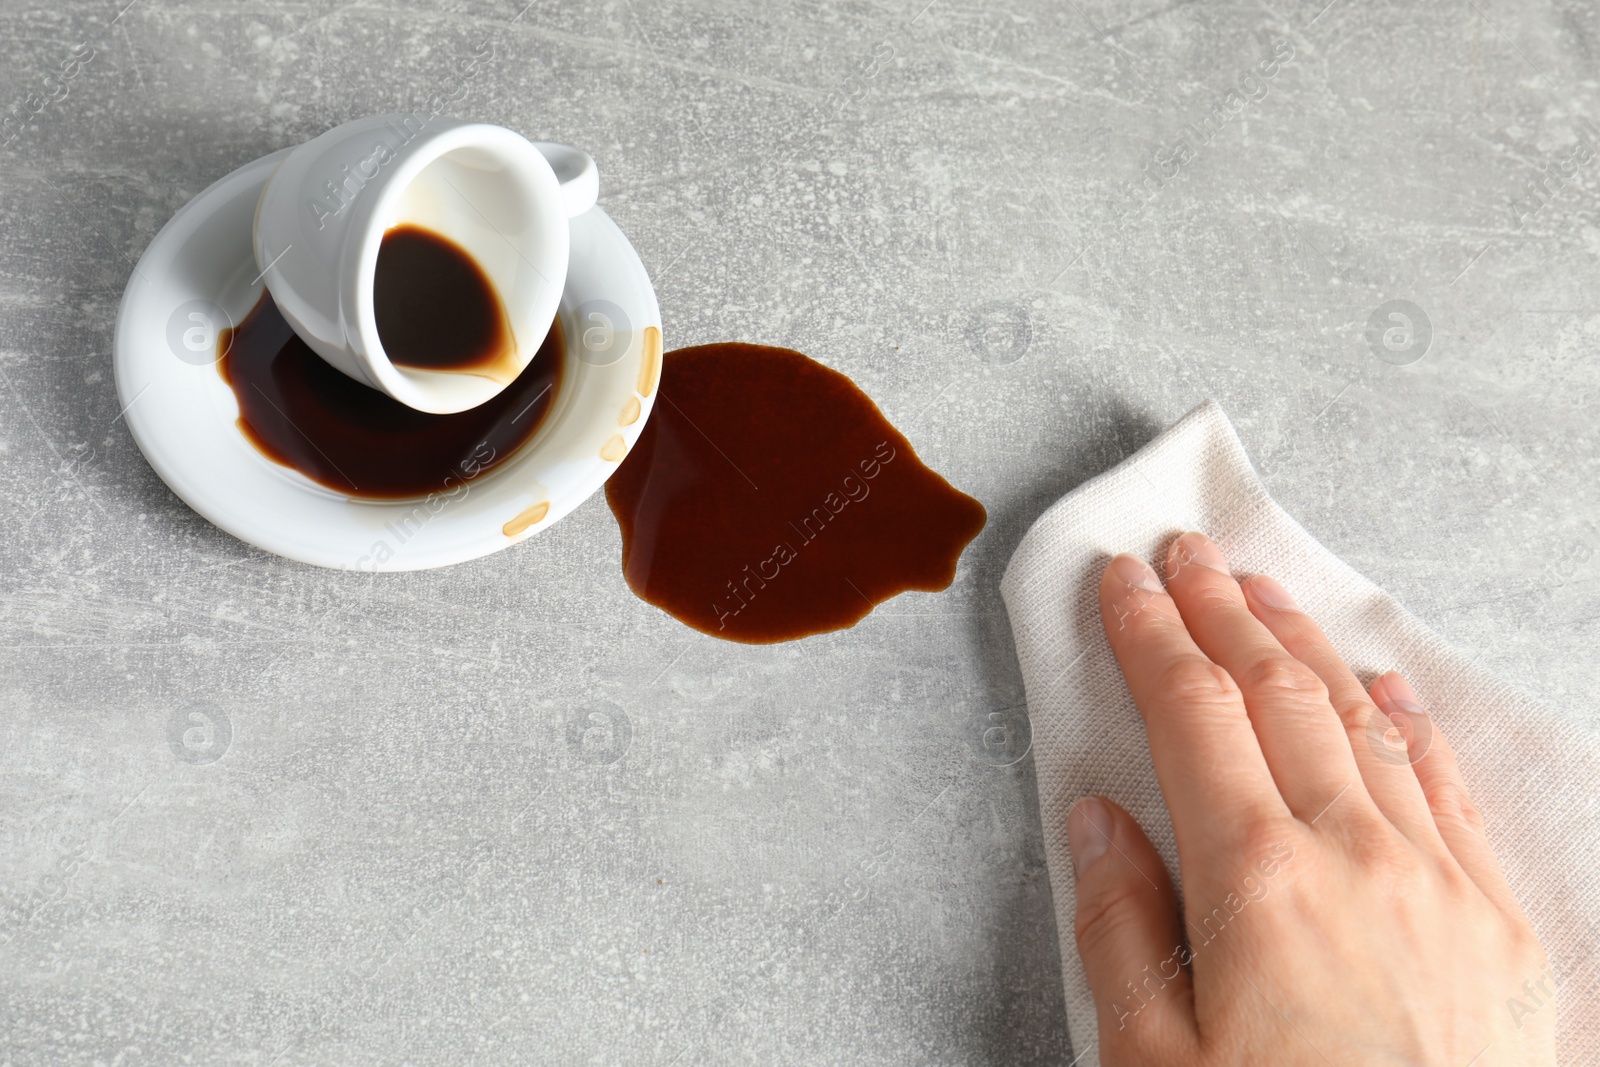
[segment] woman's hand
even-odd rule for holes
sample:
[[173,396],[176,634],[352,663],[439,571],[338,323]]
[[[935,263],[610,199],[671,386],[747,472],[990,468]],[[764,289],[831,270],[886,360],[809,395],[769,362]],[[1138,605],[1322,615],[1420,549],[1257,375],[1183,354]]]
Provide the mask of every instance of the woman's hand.
[[1217,546],[1192,532],[1170,546],[1163,584],[1148,565],[1128,554],[1113,559],[1100,585],[1103,625],[1147,726],[1151,754],[1177,837],[1183,909],[1161,859],[1137,823],[1120,806],[1090,796],[1069,814],[1068,834],[1077,870],[1077,941],[1096,1003],[1102,1063],[1110,1067],[1178,1064],[1327,1065],[1426,1064],[1440,1067],[1554,1065],[1555,984],[1540,946],[1506,883],[1450,749],[1400,675],[1387,674],[1366,691],[1315,624],[1270,577],[1236,582]]

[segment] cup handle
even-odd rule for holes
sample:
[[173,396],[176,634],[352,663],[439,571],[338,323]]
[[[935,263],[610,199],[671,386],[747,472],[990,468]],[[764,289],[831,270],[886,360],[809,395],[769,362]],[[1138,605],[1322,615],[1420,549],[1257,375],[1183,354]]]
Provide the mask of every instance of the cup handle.
[[579,149],[567,145],[551,142],[534,142],[534,147],[544,156],[554,172],[561,186],[566,212],[569,218],[581,215],[595,205],[598,194],[598,170],[592,157]]

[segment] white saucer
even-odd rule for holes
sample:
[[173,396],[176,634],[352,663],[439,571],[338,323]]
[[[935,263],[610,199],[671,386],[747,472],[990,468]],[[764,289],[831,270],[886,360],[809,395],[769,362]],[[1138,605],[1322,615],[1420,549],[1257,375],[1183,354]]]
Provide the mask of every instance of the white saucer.
[[450,565],[503,549],[559,520],[601,487],[639,436],[652,408],[661,365],[660,312],[648,275],[627,238],[598,206],[572,220],[570,264],[560,312],[568,349],[562,384],[543,426],[517,454],[476,479],[428,498],[400,501],[355,500],[326,488],[260,454],[237,427],[238,403],[215,363],[215,330],[237,323],[254,307],[263,289],[252,251],[252,223],[258,195],[288,148],[251,163],[213,184],[181,209],[149,244],[125,290],[117,325],[114,359],[118,392],[131,433],[156,473],[189,505],[220,528],[262,549],[302,562],[339,569],[408,570]]

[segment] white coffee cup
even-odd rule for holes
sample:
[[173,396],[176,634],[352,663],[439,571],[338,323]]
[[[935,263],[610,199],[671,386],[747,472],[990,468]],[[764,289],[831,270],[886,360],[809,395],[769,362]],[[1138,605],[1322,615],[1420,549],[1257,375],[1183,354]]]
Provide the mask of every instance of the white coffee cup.
[[531,142],[505,127],[410,115],[381,115],[342,124],[293,150],[272,176],[258,201],[253,232],[255,258],[275,303],[297,334],[333,367],[415,409],[439,414],[465,411],[494,397],[515,377],[401,367],[390,361],[379,339],[373,301],[373,284],[379,248],[387,229],[404,223],[419,226],[448,238],[472,256],[492,284],[507,315],[515,351],[511,361],[518,373],[536,354],[556,316],[567,273],[570,248],[569,218],[590,210],[598,195],[598,173],[589,155],[565,145]]

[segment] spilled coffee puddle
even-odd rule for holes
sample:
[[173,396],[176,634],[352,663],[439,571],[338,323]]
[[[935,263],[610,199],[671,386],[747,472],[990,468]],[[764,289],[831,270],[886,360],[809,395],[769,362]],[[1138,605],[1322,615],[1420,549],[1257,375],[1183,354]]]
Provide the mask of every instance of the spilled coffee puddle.
[[295,334],[266,291],[252,310],[239,324],[219,337],[219,370],[234,392],[240,408],[238,424],[249,441],[265,456],[336,492],[369,499],[407,499],[441,491],[479,476],[511,458],[535,433],[550,410],[561,383],[564,359],[563,336],[558,318],[532,360],[506,389],[481,406],[454,414],[432,414],[415,410],[344,375],[323,360]]
[[[624,576],[635,593],[697,630],[735,642],[773,643],[849,627],[901,591],[942,591],[953,581],[960,552],[985,526],[985,508],[921,462],[908,442],[849,378],[795,351],[738,342],[681,349],[664,356],[658,401],[635,446],[606,485],[606,498],[622,532]],[[254,309],[219,341],[219,369],[239,401],[239,428],[263,455],[337,492],[368,499],[418,498],[480,476],[512,457],[534,436],[561,388],[565,353],[558,320],[525,370],[503,392],[477,408],[448,416],[419,412],[333,369],[297,337],[266,292]],[[474,371],[502,338],[493,330],[452,350],[442,340],[419,344],[414,364]]]
[[958,556],[986,523],[985,509],[921,462],[909,444],[851,379],[793,350],[727,342],[682,349],[666,354],[659,400],[634,449],[606,485],[607,501],[622,530],[624,578],[636,594],[701,632],[744,643],[775,643],[852,626],[883,601],[907,590],[941,591],[953,582]]

